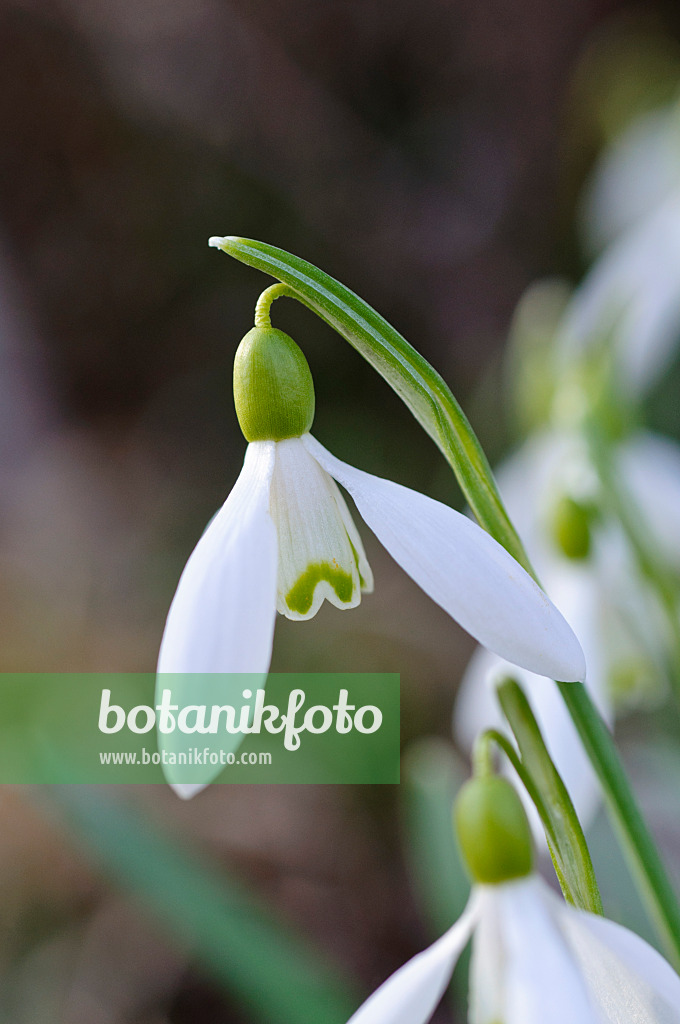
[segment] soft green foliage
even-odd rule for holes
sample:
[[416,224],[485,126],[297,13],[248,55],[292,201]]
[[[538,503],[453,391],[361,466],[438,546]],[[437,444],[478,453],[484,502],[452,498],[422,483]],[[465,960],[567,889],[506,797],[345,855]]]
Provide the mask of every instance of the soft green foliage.
[[277,1024],[344,1024],[358,1000],[349,985],[284,923],[276,921],[239,883],[189,847],[181,847],[128,804],[115,797],[110,787],[50,786],[50,798],[57,803],[70,832],[88,846],[104,871],[142,901],[171,935],[245,1007],[250,1019]]
[[500,776],[484,775],[471,779],[462,787],[455,804],[455,825],[460,846],[469,872],[474,882],[482,884],[498,884],[525,876],[531,872],[533,861],[532,839],[528,820],[520,799],[512,784]]
[[[457,757],[451,744],[442,739],[429,737],[416,740],[406,749],[402,762],[400,791],[402,832],[409,875],[432,938],[439,936],[462,914],[470,894],[470,883],[451,825],[451,809],[457,793],[468,777],[468,769]],[[452,1000],[462,1020],[467,1008],[469,948],[462,953],[452,979]]]
[[248,441],[271,440],[277,441],[300,436],[310,430],[314,418],[315,402],[313,379],[306,358],[293,339],[283,332],[274,328],[255,326],[242,340],[237,350],[234,363],[234,397],[237,415],[243,433]]

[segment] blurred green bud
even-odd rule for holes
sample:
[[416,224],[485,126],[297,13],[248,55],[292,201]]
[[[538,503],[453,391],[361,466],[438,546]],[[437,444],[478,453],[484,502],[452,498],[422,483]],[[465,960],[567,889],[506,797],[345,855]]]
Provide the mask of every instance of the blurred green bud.
[[556,356],[556,337],[563,314],[571,295],[571,288],[560,279],[549,279],[532,284],[521,298],[515,311],[510,328],[506,358],[508,392],[512,398],[514,415],[522,433],[528,433],[545,425],[550,420],[550,412],[558,383],[555,366]]
[[641,652],[637,655],[628,650],[625,657],[613,662],[610,668],[607,681],[609,693],[616,709],[620,712],[646,706],[653,708],[663,700],[665,692],[663,671]]
[[271,327],[253,327],[242,340],[237,350],[234,363],[234,398],[239,424],[247,441],[270,440],[278,441],[293,437],[298,437],[310,430],[314,418],[315,400],[313,380],[306,358],[296,343],[286,333]]
[[568,496],[563,496],[554,507],[552,514],[551,528],[553,540],[560,552],[568,558],[575,560],[583,560],[589,556],[591,547],[591,531],[592,509]]
[[461,789],[455,804],[454,819],[459,843],[469,874],[476,884],[498,884],[528,875],[532,871],[533,851],[530,826],[520,798],[511,783],[502,777],[487,774],[470,779]]

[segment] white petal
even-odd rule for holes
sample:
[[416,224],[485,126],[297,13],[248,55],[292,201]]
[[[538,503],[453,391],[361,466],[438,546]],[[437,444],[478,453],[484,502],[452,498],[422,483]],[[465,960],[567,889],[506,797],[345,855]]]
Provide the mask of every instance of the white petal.
[[680,142],[677,110],[674,106],[654,111],[638,119],[614,141],[600,160],[586,197],[583,220],[584,232],[592,250],[602,248],[641,218],[650,214],[680,183],[679,160]]
[[583,653],[570,627],[547,597],[512,557],[489,535],[466,517],[445,505],[407,488],[353,468],[333,457],[309,434],[300,439],[323,467],[350,492],[361,515],[392,556],[426,592],[482,644],[512,662],[539,673],[563,680],[583,679],[585,674]]
[[188,800],[203,790],[207,784],[191,783],[181,783],[177,783],[171,784],[173,790],[182,800]]
[[[473,656],[463,676],[454,711],[455,734],[462,746],[470,751],[481,730],[505,725],[495,695],[495,687],[506,678],[514,678],[521,684],[536,717],[549,752],[567,788],[581,823],[586,827],[593,819],[601,801],[601,788],[558,689],[546,678],[513,666],[480,648]],[[598,608],[599,594],[596,582],[587,566],[568,565],[543,577],[556,604],[574,626],[585,653],[588,667],[586,686],[606,721],[612,721],[612,711],[607,693],[607,682],[598,628]],[[546,850],[542,826],[533,804],[521,789],[533,831],[541,849]],[[513,771],[508,765],[507,774],[512,777]]]
[[633,932],[603,918],[571,907],[554,898],[555,914],[559,916],[561,926],[585,977],[594,1002],[599,1008],[605,1021],[641,1024],[678,1024],[680,1020],[680,978],[659,953]]
[[255,442],[248,446],[242,471],[231,493],[198,542],[182,574],[168,616],[159,656],[158,673],[266,672],[270,661],[274,625],[277,547],[274,525],[268,511],[270,484],[274,462],[274,442]]
[[382,984],[357,1011],[350,1020],[349,1024],[425,1024],[431,1017],[446,989],[460,954],[468,941],[477,918],[477,898],[474,891],[466,908],[459,920],[440,939],[427,949],[410,960]]
[[621,448],[618,456],[622,480],[641,514],[661,557],[669,561],[676,570],[680,570],[680,446],[670,439],[641,431],[632,436]]
[[[545,884],[537,875],[526,879],[495,887],[501,921],[501,931],[506,951],[505,1008],[500,1021],[504,1024],[603,1024],[590,997],[576,961],[551,912],[550,904],[544,897]],[[479,1024],[497,1024],[490,1020]]]
[[576,292],[568,308],[560,335],[563,356],[568,365],[580,352],[612,335],[612,345],[622,372],[622,379],[633,395],[644,392],[665,367],[677,343],[680,312],[680,193],[676,190],[670,197],[605,251]]
[[277,529],[279,544],[278,585],[278,611],[290,618],[305,619],[314,616],[325,598],[338,608],[351,608],[359,604],[362,590],[372,590],[373,579],[360,539],[345,503],[334,481],[310,455],[298,437],[278,442],[276,449],[276,462],[272,480],[270,509]]
[[479,888],[479,919],[474,931],[469,984],[469,1024],[497,1024],[504,1021],[506,972],[507,963],[506,952],[501,929],[501,917],[496,897],[497,887],[486,887]]
[[[258,673],[264,681],[270,663],[276,606],[277,545],[275,528],[268,511],[270,484],[274,463],[274,442],[250,443],[241,474],[222,508],[210,523],[187,562],[169,612],[159,656],[157,683],[157,702],[163,689],[170,687],[175,705],[226,703],[231,689],[242,684],[235,678],[235,673]],[[190,774],[171,764],[164,769],[169,783],[183,800],[193,796],[218,775],[222,768],[193,767]],[[180,738],[175,734],[158,734],[159,750],[173,750]],[[221,749],[236,749],[242,736],[222,736]],[[229,674],[226,679],[216,681],[214,673]],[[221,698],[214,692],[216,687],[227,691]]]

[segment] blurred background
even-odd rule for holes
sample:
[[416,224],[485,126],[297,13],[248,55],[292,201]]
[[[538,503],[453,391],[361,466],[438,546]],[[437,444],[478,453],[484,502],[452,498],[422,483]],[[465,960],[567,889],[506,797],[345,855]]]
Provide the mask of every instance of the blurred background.
[[[637,7],[623,0],[500,3],[495,0],[234,0],[1,0],[0,13],[0,666],[3,671],[153,671],[166,613],[185,560],[239,473],[244,450],[231,399],[231,366],[237,343],[251,326],[254,303],[269,280],[206,246],[210,234],[235,234],[262,239],[308,259],[358,292],[392,322],[441,372],[468,413],[493,462],[512,447],[514,426],[504,409],[502,355],[513,311],[528,284],[548,274],[579,281],[589,264],[578,234],[579,196],[598,152],[634,115],[674,99],[680,84],[680,12],[670,0]],[[104,833],[70,797],[6,787],[0,794],[0,1012],[15,1023],[196,1024],[273,1019],[234,993],[145,893],[146,877],[122,868],[114,829]],[[413,892],[399,824],[404,814],[397,787],[214,787],[186,805],[161,786],[97,795],[98,807],[119,806],[121,848],[147,827],[246,889],[354,984],[358,999],[428,940],[427,917]],[[400,671],[404,744],[429,735],[449,738],[452,697],[474,644],[365,536],[377,589],[348,615],[325,606],[311,623],[277,622],[274,671]],[[444,462],[392,392],[341,339],[305,310],[282,301],[274,307],[274,324],[292,333],[309,358],[317,389],[316,436],[340,457],[462,507],[462,499]],[[669,370],[647,402],[668,433],[680,436]]]

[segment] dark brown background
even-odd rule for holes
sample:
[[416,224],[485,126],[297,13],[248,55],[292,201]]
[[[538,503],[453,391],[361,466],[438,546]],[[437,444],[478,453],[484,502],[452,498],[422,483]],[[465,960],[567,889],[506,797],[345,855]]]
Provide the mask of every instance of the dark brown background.
[[[599,0],[353,0],[66,0],[5,3],[0,6],[0,664],[3,670],[153,670],[168,602],[190,549],[238,474],[244,448],[231,403],[231,361],[267,279],[206,246],[210,234],[238,234],[265,240],[310,259],[373,303],[437,366],[463,402],[493,458],[509,447],[510,427],[501,414],[500,355],[513,309],[526,285],[543,274],[563,273],[577,280],[583,268],[572,224],[575,196],[607,126],[599,94],[615,95],[624,65],[601,55],[639,24],[641,54],[649,36],[662,99],[677,71],[677,11],[672,3],[647,6],[644,17],[627,3]],[[13,1021],[204,1024],[245,1019],[128,897],[90,865],[77,840],[19,789],[0,792],[0,965],[13,1000]],[[215,788],[186,806],[161,787],[128,797],[242,877],[368,988],[424,943],[427,934],[406,882],[395,815],[397,792],[315,787]],[[448,731],[453,692],[472,643],[366,538],[377,591],[350,615],[324,608],[310,624],[278,623],[273,668],[283,670],[384,670],[402,673],[404,738]],[[279,302],[274,322],[293,333],[310,359],[317,387],[316,435],[340,456],[456,504],[461,499],[441,459],[391,392],[346,345],[308,313]]]

